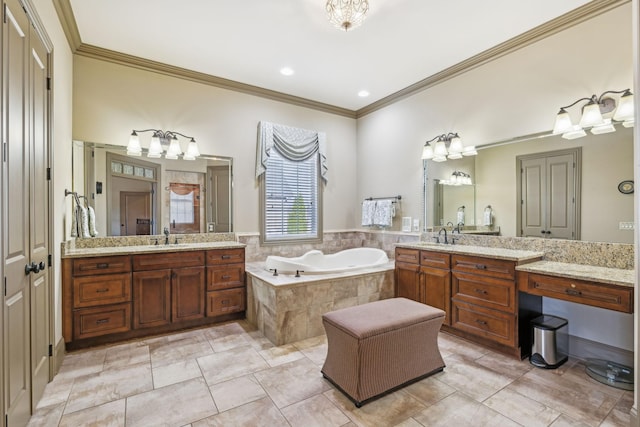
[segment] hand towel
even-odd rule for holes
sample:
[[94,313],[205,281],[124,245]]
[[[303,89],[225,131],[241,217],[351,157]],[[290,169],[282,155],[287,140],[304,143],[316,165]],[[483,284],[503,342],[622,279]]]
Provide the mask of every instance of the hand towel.
[[392,214],[393,206],[391,200],[379,200],[376,204],[373,220],[374,225],[382,227],[388,227],[392,225]]
[[492,224],[492,212],[491,208],[487,208],[484,210],[483,221],[483,225],[486,226],[491,226]]
[[376,206],[376,202],[371,200],[364,200],[362,204],[362,226],[370,226],[374,224],[373,220]]
[[78,210],[79,215],[78,221],[80,225],[79,237],[86,238],[92,237],[89,232],[88,221],[88,215],[87,208],[83,206],[79,205]]
[[71,237],[78,237],[78,209],[77,205],[74,204],[71,215]]
[[92,237],[96,237],[98,233],[96,228],[95,219],[95,211],[93,207],[89,206],[88,209],[88,231],[90,236]]

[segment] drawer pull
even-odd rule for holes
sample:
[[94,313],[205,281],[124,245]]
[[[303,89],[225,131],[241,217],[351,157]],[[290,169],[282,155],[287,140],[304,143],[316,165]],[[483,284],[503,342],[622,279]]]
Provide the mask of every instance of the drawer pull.
[[476,269],[486,270],[487,268],[487,266],[483,264],[477,264],[475,265]]
[[221,258],[222,259],[224,260],[232,258],[231,257],[231,255],[222,255]]
[[481,325],[486,326],[487,324],[487,322],[479,319],[476,319],[476,323],[480,324]]
[[109,263],[98,263],[96,266],[97,269],[105,269],[109,267]]
[[581,291],[579,290],[571,289],[567,289],[565,290],[566,294],[573,296],[581,296]]
[[226,300],[222,300],[221,303],[223,305],[227,305],[229,304],[229,300],[227,298]]
[[96,292],[99,293],[105,293],[109,291],[109,288],[100,288],[102,289],[97,289]]
[[231,278],[231,276],[229,275],[223,275],[222,278],[223,279],[227,280]]
[[475,289],[475,292],[481,294],[486,295],[488,292],[486,290],[482,289]]
[[96,321],[96,323],[97,325],[109,323],[109,319],[107,318],[103,319],[100,319]]

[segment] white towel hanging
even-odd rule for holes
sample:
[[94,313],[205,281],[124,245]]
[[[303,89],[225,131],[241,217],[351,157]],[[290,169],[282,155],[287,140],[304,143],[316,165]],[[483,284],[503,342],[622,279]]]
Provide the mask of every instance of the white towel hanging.
[[392,214],[393,204],[391,200],[377,200],[373,221],[375,226],[386,227],[390,227],[392,224]]
[[376,202],[371,200],[364,200],[362,204],[362,226],[372,226],[374,223],[374,215],[376,207]]

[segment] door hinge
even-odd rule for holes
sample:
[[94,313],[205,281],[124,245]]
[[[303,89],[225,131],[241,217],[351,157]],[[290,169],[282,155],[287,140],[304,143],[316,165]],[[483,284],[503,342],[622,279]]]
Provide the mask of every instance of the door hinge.
[[4,280],[4,295],[6,298],[7,294],[7,279],[5,275]]
[[7,156],[7,143],[5,142],[3,143],[2,152],[3,162],[6,162]]
[[7,6],[5,2],[3,5],[3,23],[6,24],[7,22]]
[[53,346],[54,345],[50,344],[49,343],[48,352],[49,357],[52,357],[53,355]]
[[47,84],[47,90],[51,90],[51,86],[52,82],[50,77],[47,77],[47,81],[46,86]]
[[51,179],[51,167],[47,167],[46,176],[47,181],[50,181]]
[[50,254],[48,254],[48,267],[52,267],[52,255]]

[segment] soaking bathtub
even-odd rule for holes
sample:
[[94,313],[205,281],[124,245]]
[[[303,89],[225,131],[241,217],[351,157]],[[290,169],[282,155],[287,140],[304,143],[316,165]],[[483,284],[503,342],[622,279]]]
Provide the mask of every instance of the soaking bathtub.
[[285,273],[295,272],[314,273],[333,273],[349,271],[379,266],[383,265],[389,262],[389,258],[383,250],[375,248],[368,248],[364,247],[344,250],[334,254],[325,255],[320,250],[312,250],[299,257],[294,257],[290,258],[278,256],[268,256],[265,263],[265,268],[270,271],[275,271]]

